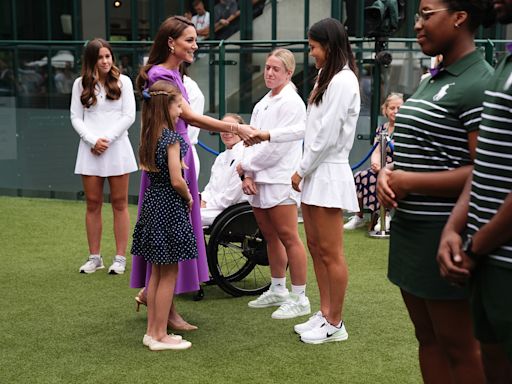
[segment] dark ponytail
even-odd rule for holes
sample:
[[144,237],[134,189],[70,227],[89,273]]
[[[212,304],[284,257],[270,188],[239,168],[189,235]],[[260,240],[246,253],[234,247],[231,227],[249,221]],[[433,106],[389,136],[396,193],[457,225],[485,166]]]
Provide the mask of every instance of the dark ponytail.
[[357,74],[357,69],[347,33],[342,23],[334,18],[327,18],[317,22],[311,26],[308,32],[308,38],[317,42],[322,45],[326,52],[326,61],[318,76],[317,85],[313,90],[309,98],[308,103],[318,105],[321,103],[324,94],[332,78],[347,65],[353,72]]

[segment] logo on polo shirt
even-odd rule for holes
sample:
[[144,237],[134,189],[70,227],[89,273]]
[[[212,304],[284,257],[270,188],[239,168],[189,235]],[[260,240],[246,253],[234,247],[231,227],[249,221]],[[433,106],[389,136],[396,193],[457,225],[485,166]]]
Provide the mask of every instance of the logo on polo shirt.
[[433,96],[433,100],[435,101],[439,101],[440,100],[445,96],[447,95],[447,91],[449,87],[455,84],[456,83],[451,83],[447,84],[442,87],[441,88],[437,94]]

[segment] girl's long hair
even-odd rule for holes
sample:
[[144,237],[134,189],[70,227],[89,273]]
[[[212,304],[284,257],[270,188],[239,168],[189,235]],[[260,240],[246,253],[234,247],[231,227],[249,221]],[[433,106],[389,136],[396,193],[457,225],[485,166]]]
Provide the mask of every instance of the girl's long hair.
[[107,99],[112,100],[118,100],[121,96],[121,89],[119,83],[120,73],[119,69],[115,66],[115,60],[111,45],[106,41],[100,38],[95,38],[87,43],[83,54],[81,74],[83,90],[80,98],[82,105],[87,108],[91,107],[97,103],[96,91],[96,87],[99,83],[99,79],[96,68],[98,60],[99,52],[101,48],[107,48],[111,53],[113,65],[106,77],[104,85]]
[[156,165],[155,160],[155,154],[158,141],[162,133],[163,127],[168,127],[171,131],[175,131],[175,124],[170,115],[169,108],[172,103],[177,102],[181,94],[179,90],[168,81],[160,80],[152,85],[148,90],[144,92],[144,97],[142,105],[142,117],[139,150],[139,160],[141,169],[150,172],[158,172],[159,170]]
[[318,105],[321,103],[324,94],[332,78],[347,64],[352,71],[357,74],[357,69],[348,36],[344,26],[341,22],[333,18],[327,18],[319,21],[312,25],[308,32],[308,37],[321,45],[326,50],[326,60],[324,65],[318,75],[317,84],[311,93],[309,98],[308,103]]
[[147,72],[154,66],[165,62],[170,54],[168,42],[169,38],[176,39],[180,37],[185,29],[191,26],[194,27],[193,23],[184,17],[180,16],[173,16],[166,19],[160,26],[149,53],[149,57],[146,65],[142,66],[136,80],[136,91],[141,92],[145,88],[148,77]]

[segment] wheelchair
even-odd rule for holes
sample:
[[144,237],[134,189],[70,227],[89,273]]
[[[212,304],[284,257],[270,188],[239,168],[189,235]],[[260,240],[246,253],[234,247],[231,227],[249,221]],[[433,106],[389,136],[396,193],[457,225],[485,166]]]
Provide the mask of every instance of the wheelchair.
[[266,242],[260,232],[251,207],[246,201],[227,208],[217,216],[211,226],[204,229],[208,263],[211,279],[207,284],[216,284],[225,292],[236,297],[247,295],[258,295],[269,289],[271,278],[267,253]]

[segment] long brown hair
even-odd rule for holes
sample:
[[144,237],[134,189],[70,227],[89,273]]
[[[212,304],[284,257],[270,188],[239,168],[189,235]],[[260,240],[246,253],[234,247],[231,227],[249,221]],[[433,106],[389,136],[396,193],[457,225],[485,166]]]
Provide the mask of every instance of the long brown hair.
[[309,98],[308,103],[318,105],[321,103],[324,94],[332,78],[347,64],[352,71],[357,74],[357,69],[347,33],[342,23],[334,18],[327,18],[319,21],[312,25],[308,32],[308,37],[321,45],[326,50],[326,60],[325,64],[319,73],[316,86],[311,93]]
[[162,133],[163,127],[168,127],[171,131],[175,131],[175,124],[170,115],[169,108],[172,103],[176,102],[181,95],[180,91],[168,81],[160,80],[154,83],[148,90],[144,91],[143,97],[141,129],[139,151],[139,159],[141,169],[151,172],[155,172],[159,171],[155,162],[155,153],[158,141]]
[[136,80],[136,91],[141,92],[145,87],[148,77],[147,73],[153,66],[163,63],[166,61],[170,53],[168,42],[169,38],[176,39],[180,37],[185,29],[191,26],[194,27],[193,23],[184,17],[180,16],[173,16],[166,19],[160,26],[150,50],[147,64],[143,66],[140,70]]
[[88,108],[96,104],[97,100],[96,95],[96,87],[99,82],[96,69],[100,48],[106,48],[109,50],[112,57],[113,65],[106,77],[104,86],[107,99],[112,100],[118,100],[121,95],[121,89],[119,85],[120,71],[115,65],[115,60],[111,45],[106,41],[100,38],[95,38],[87,43],[83,53],[81,74],[83,90],[80,98],[82,105]]

